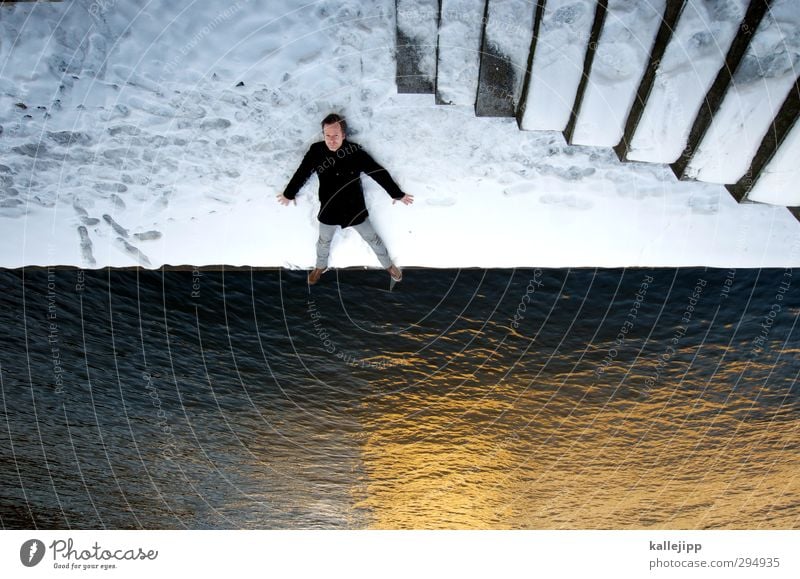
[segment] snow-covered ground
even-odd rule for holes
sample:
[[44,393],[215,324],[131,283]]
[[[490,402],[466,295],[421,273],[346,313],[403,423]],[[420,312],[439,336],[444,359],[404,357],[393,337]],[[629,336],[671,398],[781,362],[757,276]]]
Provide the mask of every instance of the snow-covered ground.
[[[60,264],[86,267],[177,264],[311,267],[317,228],[316,177],[310,180],[294,205],[282,207],[276,201],[309,144],[320,138],[319,120],[330,111],[342,111],[349,119],[353,137],[390,170],[403,189],[417,197],[414,206],[395,205],[369,178],[364,179],[372,219],[400,266],[455,267],[697,265],[746,267],[800,265],[800,225],[785,208],[736,204],[721,186],[677,181],[665,166],[620,163],[609,149],[567,146],[559,134],[519,131],[513,119],[475,118],[470,106],[436,107],[433,96],[396,95],[393,0],[325,0],[306,5],[285,0],[242,0],[227,4],[202,0],[191,3],[79,0],[61,3],[26,3],[0,6],[0,267]],[[334,240],[331,266],[378,266],[377,260],[352,230]]]

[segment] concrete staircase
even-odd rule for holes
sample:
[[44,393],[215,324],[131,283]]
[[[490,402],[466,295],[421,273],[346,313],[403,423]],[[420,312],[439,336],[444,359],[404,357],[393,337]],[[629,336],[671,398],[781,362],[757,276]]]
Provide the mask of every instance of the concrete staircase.
[[679,179],[723,184],[737,201],[788,206],[795,216],[800,216],[800,169],[800,85],[800,4],[795,0],[730,0],[713,3],[695,0],[397,0],[397,82],[400,93],[434,93],[438,104],[474,105],[477,116],[515,117],[521,130],[559,131],[568,144],[612,147],[620,160],[668,164]]

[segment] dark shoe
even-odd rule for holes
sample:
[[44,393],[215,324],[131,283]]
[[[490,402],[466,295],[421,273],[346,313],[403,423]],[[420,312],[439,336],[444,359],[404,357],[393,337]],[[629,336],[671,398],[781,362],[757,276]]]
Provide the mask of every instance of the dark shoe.
[[316,284],[319,280],[324,271],[323,269],[319,268],[314,268],[308,275],[308,285],[312,285]]
[[390,276],[393,281],[398,282],[402,280],[402,274],[401,270],[394,265],[392,265],[386,270],[389,272]]

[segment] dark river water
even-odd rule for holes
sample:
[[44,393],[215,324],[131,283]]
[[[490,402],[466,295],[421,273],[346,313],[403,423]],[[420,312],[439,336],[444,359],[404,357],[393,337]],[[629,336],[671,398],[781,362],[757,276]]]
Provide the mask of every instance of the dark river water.
[[310,293],[302,271],[93,271],[32,269],[0,272],[0,318],[3,330],[0,352],[0,524],[4,529],[407,528],[557,529],[690,528],[797,528],[800,524],[800,328],[800,273],[790,271],[692,269],[406,270],[406,279],[389,293],[385,272],[356,270],[330,271]]

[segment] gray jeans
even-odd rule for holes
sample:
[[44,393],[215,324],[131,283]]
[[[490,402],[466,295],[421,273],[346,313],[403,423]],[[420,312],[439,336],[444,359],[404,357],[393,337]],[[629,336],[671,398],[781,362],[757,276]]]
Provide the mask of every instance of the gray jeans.
[[[374,251],[383,268],[391,267],[392,263],[387,250],[381,239],[372,226],[368,219],[358,225],[352,226]],[[319,222],[319,236],[317,244],[317,256],[316,267],[323,270],[327,267],[330,250],[330,246],[334,235],[339,226],[335,225],[328,225]]]

